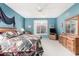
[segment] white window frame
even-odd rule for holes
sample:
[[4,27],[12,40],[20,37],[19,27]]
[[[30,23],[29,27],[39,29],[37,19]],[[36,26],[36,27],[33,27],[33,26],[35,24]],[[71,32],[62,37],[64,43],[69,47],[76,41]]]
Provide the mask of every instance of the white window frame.
[[[37,35],[47,35],[48,34],[48,20],[34,20],[34,34]],[[37,27],[36,29],[37,25],[38,24],[43,24],[47,27],[46,28],[46,33],[41,33],[41,30],[40,33],[37,33]],[[45,25],[45,24],[46,22],[47,24]]]

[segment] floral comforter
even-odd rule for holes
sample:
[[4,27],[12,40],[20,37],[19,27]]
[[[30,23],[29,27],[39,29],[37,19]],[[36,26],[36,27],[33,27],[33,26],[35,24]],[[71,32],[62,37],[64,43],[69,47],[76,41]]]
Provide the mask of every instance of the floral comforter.
[[43,51],[43,49],[41,45],[40,36],[31,35],[27,34],[22,34],[24,35],[20,35],[16,37],[11,38],[7,38],[3,37],[2,39],[0,36],[0,47],[1,51],[0,49],[0,55],[9,56],[31,56],[38,55],[42,55]]

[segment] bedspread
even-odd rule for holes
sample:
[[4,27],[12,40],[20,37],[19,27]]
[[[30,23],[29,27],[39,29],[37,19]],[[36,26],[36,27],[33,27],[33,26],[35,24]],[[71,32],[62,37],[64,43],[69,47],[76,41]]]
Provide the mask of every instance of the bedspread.
[[0,51],[0,55],[9,56],[29,56],[38,55],[42,55],[43,51],[43,49],[41,43],[40,36],[32,35],[22,34],[24,35],[20,35],[16,37],[10,38],[4,38],[1,40],[0,41],[1,50]]

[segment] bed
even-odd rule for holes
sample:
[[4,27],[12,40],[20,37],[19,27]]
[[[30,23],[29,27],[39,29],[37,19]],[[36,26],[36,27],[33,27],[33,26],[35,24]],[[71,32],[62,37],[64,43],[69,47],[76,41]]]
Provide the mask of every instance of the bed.
[[42,44],[41,46],[41,42],[40,38],[41,40],[40,36],[33,35],[24,33],[23,31],[23,33],[19,33],[16,29],[15,23],[16,25],[15,20],[15,16],[9,17],[4,13],[1,7],[0,8],[0,18],[1,22],[2,22],[8,25],[14,25],[9,27],[13,27],[11,28],[7,27],[9,26],[5,27],[4,26],[0,27],[0,56],[35,56],[33,55],[37,56],[35,55],[39,56],[37,55],[42,55],[43,51]]
[[41,43],[41,37],[36,35],[28,34],[26,33],[18,34],[18,30],[17,32],[15,28],[0,28],[0,56],[38,56],[42,55],[44,51],[43,50]]

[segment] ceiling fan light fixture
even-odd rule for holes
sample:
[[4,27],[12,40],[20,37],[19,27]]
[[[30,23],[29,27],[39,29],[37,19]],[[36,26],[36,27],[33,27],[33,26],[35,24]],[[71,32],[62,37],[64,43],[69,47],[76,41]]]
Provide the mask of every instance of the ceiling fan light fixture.
[[39,6],[38,8],[38,12],[42,12],[43,9]]

